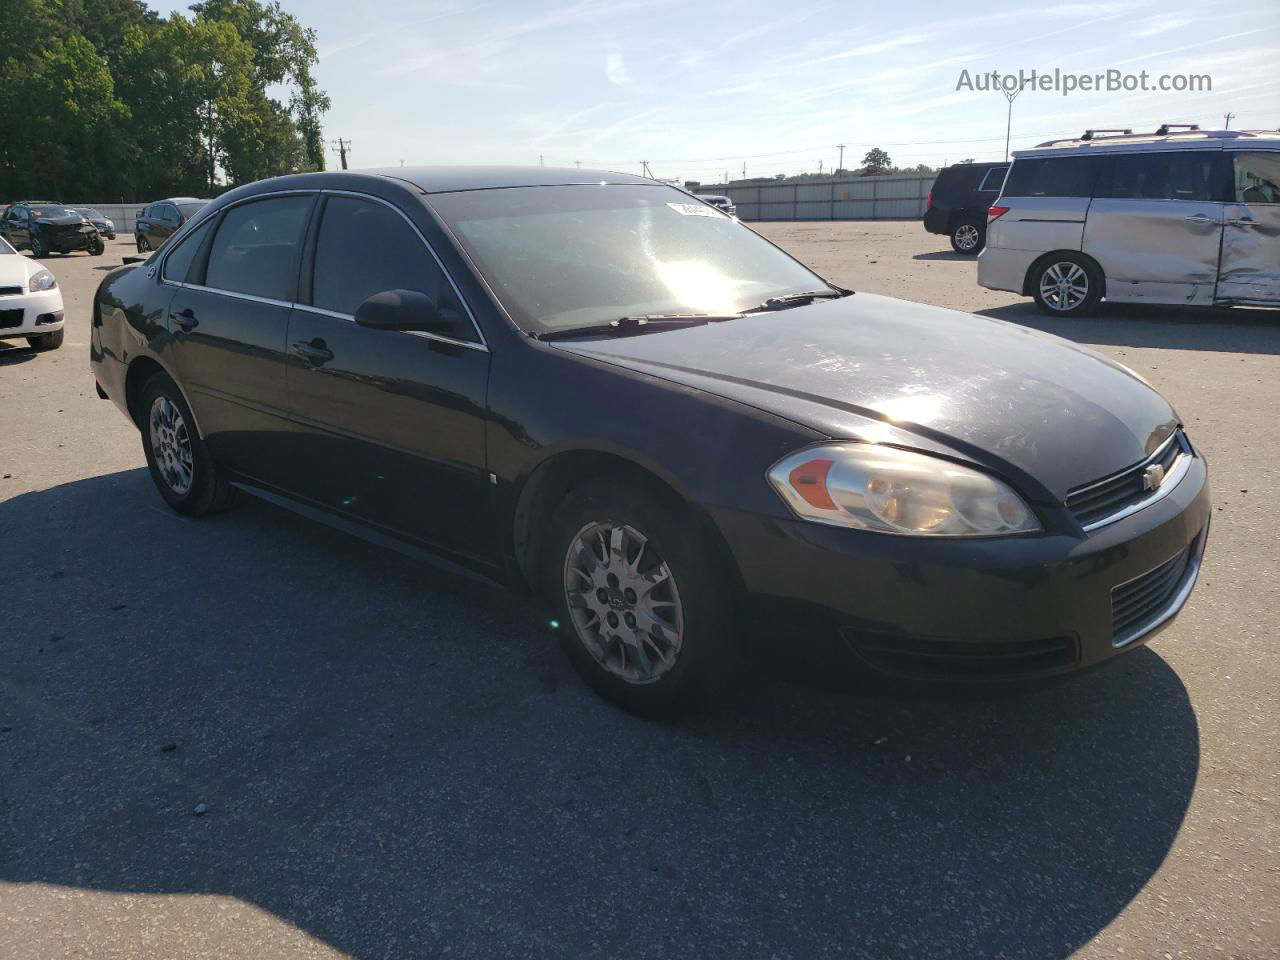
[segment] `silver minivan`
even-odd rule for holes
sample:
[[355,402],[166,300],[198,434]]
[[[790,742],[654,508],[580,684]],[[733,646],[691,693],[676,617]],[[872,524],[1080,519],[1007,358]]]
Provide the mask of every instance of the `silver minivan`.
[[1042,144],[1016,153],[1001,194],[990,209],[986,247],[978,259],[978,281],[984,287],[1032,296],[1040,308],[1051,315],[1083,315],[1097,308],[1100,301],[1155,304],[1280,306],[1280,131],[1204,131],[1194,128],[1175,130],[1169,124],[1150,134],[1134,134],[1130,131],[1087,131],[1082,138]]

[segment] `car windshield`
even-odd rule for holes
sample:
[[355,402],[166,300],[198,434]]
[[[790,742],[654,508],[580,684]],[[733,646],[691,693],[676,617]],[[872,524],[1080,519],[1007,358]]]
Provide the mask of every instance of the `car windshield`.
[[829,288],[823,280],[769,242],[711,206],[668,186],[594,184],[478,190],[433,195],[429,203],[443,217],[515,321],[529,333],[542,334],[569,327],[606,323],[626,316],[680,314],[724,314],[753,309],[770,297]]
[[91,208],[79,208],[77,211],[87,218],[96,219],[105,219],[100,212]]
[[176,204],[184,219],[189,219],[196,213],[209,203],[209,201],[194,201]]

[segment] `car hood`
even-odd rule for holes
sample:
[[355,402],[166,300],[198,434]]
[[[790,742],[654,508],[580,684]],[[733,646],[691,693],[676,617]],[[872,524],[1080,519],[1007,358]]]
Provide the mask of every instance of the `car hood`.
[[39,269],[38,265],[32,268],[33,261],[20,255],[0,254],[0,286],[19,286],[26,287],[29,276]]
[[1074,342],[1002,321],[870,294],[857,294],[843,299],[701,326],[630,336],[556,342],[555,346],[736,399],[802,423],[832,437],[877,440],[956,454],[1010,475],[1026,474],[1060,499],[1072,488],[1109,475],[1143,459],[1176,429],[1179,419],[1167,401],[1132,371]]
[[35,223],[43,225],[48,225],[60,227],[77,226],[81,224],[83,218],[75,215],[44,215],[35,219]]

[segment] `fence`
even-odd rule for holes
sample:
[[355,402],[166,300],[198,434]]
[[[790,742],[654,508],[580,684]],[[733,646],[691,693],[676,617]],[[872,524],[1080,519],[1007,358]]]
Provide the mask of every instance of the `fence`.
[[699,193],[729,196],[737,206],[737,215],[744,220],[826,220],[915,219],[922,217],[926,207],[926,199],[935,179],[934,175],[871,176],[825,181],[812,180],[749,185],[705,186],[699,189]]

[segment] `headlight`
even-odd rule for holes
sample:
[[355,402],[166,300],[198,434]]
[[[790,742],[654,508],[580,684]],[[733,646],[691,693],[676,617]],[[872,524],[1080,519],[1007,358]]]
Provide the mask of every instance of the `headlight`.
[[1022,498],[1003,482],[980,471],[927,455],[861,442],[817,445],[791,454],[769,469],[768,480],[800,518],[833,525],[917,536],[991,536],[1040,530],[1039,522]]
[[53,274],[46,269],[41,269],[31,276],[29,287],[30,292],[37,292],[52,289],[56,287],[56,280]]

